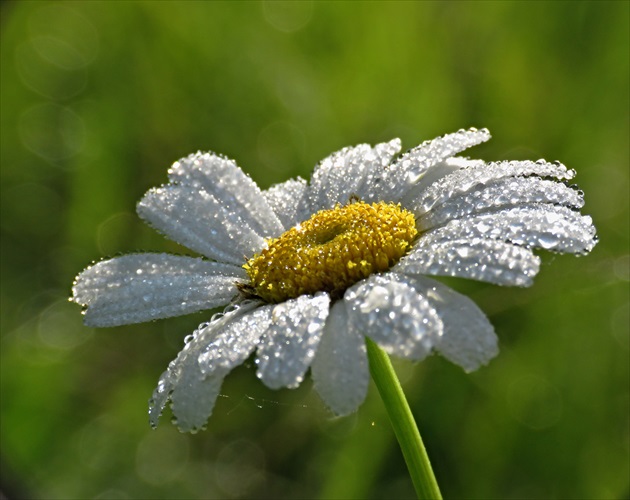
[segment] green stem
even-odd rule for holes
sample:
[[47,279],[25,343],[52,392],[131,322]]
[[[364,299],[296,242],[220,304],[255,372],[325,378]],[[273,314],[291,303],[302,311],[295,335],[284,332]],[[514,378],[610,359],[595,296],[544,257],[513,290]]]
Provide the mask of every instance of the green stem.
[[415,489],[419,499],[442,499],[442,497],[427,454],[415,421],[391,362],[387,354],[367,337],[367,350],[371,374],[386,408],[394,431],[402,451]]

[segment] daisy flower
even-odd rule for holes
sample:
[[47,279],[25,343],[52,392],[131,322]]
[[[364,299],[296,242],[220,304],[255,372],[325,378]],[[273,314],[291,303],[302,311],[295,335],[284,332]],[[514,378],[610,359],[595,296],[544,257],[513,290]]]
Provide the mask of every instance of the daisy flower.
[[427,141],[401,155],[398,138],[372,147],[366,144],[344,148],[321,161],[309,182],[297,177],[262,191],[232,160],[212,153],[196,153],[175,163],[168,172],[169,184],[150,190],[137,205],[138,215],[157,230],[203,257],[194,257],[155,253],[131,254],[99,262],[80,273],[74,283],[72,300],[84,307],[86,325],[104,327],[149,321],[228,305],[185,339],[185,346],[160,379],[149,406],[150,421],[154,427],[169,400],[177,425],[183,432],[202,429],[212,411],[225,375],[255,352],[256,374],[268,388],[297,388],[310,368],[316,391],[337,416],[354,412],[365,398],[369,380],[366,336],[391,355],[418,361],[435,351],[468,371],[475,370],[498,354],[497,338],[487,317],[471,300],[428,276],[458,276],[508,286],[530,286],[541,264],[533,249],[584,254],[597,243],[591,218],[577,212],[583,205],[583,194],[566,183],[576,173],[560,163],[541,160],[488,162],[455,155],[490,138],[488,130],[468,129]]

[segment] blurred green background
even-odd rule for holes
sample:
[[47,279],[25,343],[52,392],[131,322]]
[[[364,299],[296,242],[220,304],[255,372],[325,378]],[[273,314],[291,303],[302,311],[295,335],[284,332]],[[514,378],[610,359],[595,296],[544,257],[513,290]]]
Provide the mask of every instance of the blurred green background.
[[207,430],[196,435],[179,434],[166,415],[156,432],[148,427],[147,403],[158,377],[183,344],[183,338],[211,313],[113,329],[94,330],[83,327],[78,307],[67,302],[73,277],[94,260],[135,250],[183,251],[148,228],[134,215],[135,204],[148,188],[166,182],[166,168],[177,159],[201,148],[232,156],[263,188],[299,174],[307,178],[316,162],[342,146],[401,137],[405,147],[468,126],[489,127],[494,139],[469,154],[486,159],[558,159],[578,171],[577,180],[599,232],[600,243],[587,258],[544,254],[541,272],[532,289],[508,289],[458,280],[448,282],[471,296],[490,317],[500,337],[502,353],[488,366],[469,376],[437,356],[419,364],[396,363],[446,498],[628,498],[629,316],[628,180],[629,168],[629,2],[622,2],[113,2],[28,2],[3,2],[1,16],[2,287],[1,292],[1,436],[2,491],[10,498],[403,498],[414,494],[375,387],[356,415],[334,420],[306,382],[296,391],[269,391],[256,379],[251,362],[229,375]]

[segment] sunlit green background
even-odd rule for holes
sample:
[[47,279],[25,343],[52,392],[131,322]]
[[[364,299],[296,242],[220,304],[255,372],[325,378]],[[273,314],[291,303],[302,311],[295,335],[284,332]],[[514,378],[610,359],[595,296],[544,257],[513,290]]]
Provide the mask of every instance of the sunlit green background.
[[629,406],[628,92],[629,2],[262,2],[3,2],[1,17],[2,290],[1,435],[2,491],[12,498],[403,498],[414,494],[375,387],[356,415],[334,420],[306,381],[298,390],[269,391],[256,379],[251,361],[228,377],[207,430],[196,435],[179,434],[166,416],[156,432],[148,428],[147,401],[161,372],[182,346],[184,337],[211,313],[128,327],[94,330],[82,326],[78,307],[67,302],[73,277],[95,259],[136,250],[183,251],[148,228],[134,215],[135,203],[148,188],[166,182],[166,169],[174,160],[200,149],[223,153],[235,159],[263,188],[297,174],[307,177],[318,160],[342,146],[401,137],[405,148],[461,127],[488,126],[495,138],[469,154],[487,159],[559,159],[576,171],[601,240],[587,258],[544,254],[541,272],[532,289],[510,289],[455,280],[448,282],[469,295],[488,313],[500,336],[501,354],[488,366],[470,376],[437,356],[417,365],[396,363],[446,498],[628,498]]

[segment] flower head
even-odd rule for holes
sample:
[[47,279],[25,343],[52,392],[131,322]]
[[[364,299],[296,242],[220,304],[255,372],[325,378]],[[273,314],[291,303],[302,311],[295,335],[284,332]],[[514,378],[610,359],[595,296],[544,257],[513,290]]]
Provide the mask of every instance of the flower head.
[[229,304],[185,339],[185,346],[160,379],[150,404],[150,419],[153,426],[169,400],[180,430],[194,431],[206,424],[226,374],[256,351],[257,376],[270,388],[298,387],[310,367],[315,388],[332,412],[341,415],[353,412],[365,398],[369,379],[365,335],[391,354],[417,361],[436,351],[469,372],[478,368],[497,354],[497,338],[487,318],[471,300],[427,276],[459,276],[503,285],[530,286],[541,262],[533,248],[580,254],[590,251],[597,241],[591,218],[577,212],[583,205],[583,194],[564,183],[575,175],[559,162],[533,161],[486,162],[454,156],[490,138],[488,130],[468,129],[428,141],[399,156],[400,141],[344,148],[320,162],[309,183],[299,177],[262,191],[232,160],[210,153],[196,153],[175,163],[169,171],[169,184],[149,191],[138,205],[139,216],[168,237],[200,254],[201,258],[152,253],[127,255],[99,262],[80,273],[74,284],[72,300],[84,306],[85,323],[94,326],[113,326],[169,317]]

